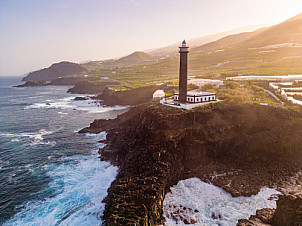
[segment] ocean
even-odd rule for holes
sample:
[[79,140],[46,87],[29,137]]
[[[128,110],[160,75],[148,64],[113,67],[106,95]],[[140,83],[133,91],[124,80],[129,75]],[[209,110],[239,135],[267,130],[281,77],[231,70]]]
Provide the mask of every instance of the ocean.
[[94,134],[77,134],[78,130],[89,125],[95,118],[104,119],[114,118],[119,114],[126,111],[127,107],[105,107],[91,100],[77,101],[73,100],[76,95],[66,93],[68,86],[25,87],[21,88],[11,87],[22,83],[20,77],[0,77],[0,219],[0,225],[100,225],[102,222],[100,218],[104,209],[102,199],[106,196],[108,188],[117,175],[117,167],[112,166],[107,162],[99,161],[97,150],[105,144],[95,142],[106,138],[106,133]]
[[[107,190],[117,174],[118,168],[100,160],[97,152],[99,148],[105,145],[96,141],[106,139],[106,133],[102,132],[98,134],[77,134],[80,129],[87,126],[96,118],[109,119],[127,111],[128,107],[105,107],[91,100],[76,101],[72,100],[78,95],[67,94],[68,86],[55,86],[15,88],[13,85],[21,84],[21,77],[0,77],[0,225],[11,225],[15,226],[32,225],[86,225],[101,225],[104,208],[103,198],[107,196]],[[276,204],[275,199],[270,199],[270,195],[279,194],[275,189],[263,188],[257,195],[250,197],[233,197],[222,189],[204,182],[197,178],[192,178],[185,180],[179,181],[166,196],[163,203],[163,210],[167,225],[175,225],[176,223],[172,216],[175,211],[186,206],[185,214],[187,218],[196,220],[196,225],[236,225],[239,218],[247,218],[259,208],[267,207],[274,208]],[[187,212],[197,208],[198,212]],[[186,225],[181,220],[178,225]]]

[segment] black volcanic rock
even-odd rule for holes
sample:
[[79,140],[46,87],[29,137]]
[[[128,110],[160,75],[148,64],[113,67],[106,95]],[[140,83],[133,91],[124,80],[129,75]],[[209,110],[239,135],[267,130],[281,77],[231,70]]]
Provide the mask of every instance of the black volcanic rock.
[[87,97],[75,97],[74,100],[77,101],[87,100],[91,98]]
[[253,226],[270,225],[272,224],[272,220],[275,212],[275,209],[265,208],[263,209],[261,209],[257,210],[255,215],[250,216],[250,218],[248,219],[239,219],[237,225],[238,226]]
[[23,78],[23,81],[28,81],[32,80],[39,81],[43,80],[50,81],[59,77],[66,76],[86,71],[86,69],[80,65],[75,63],[67,62],[59,62],[61,63],[56,63],[52,64],[49,68],[45,68],[40,70],[29,73],[26,77]]
[[296,225],[301,226],[302,224],[302,191],[299,192],[301,193],[295,194],[285,195],[279,196],[279,198],[277,201],[277,207],[274,215],[272,219],[272,225],[281,226],[287,226]]
[[[170,187],[182,179],[193,177],[198,177],[204,181],[212,183],[223,188],[234,196],[250,196],[258,193],[263,186],[282,186],[283,182],[290,181],[291,177],[301,170],[302,166],[301,148],[302,144],[302,114],[298,112],[257,105],[230,105],[226,103],[217,103],[188,111],[168,107],[161,105],[142,105],[134,108],[114,120],[97,120],[80,132],[94,132],[107,131],[107,146],[100,150],[101,158],[111,162],[120,167],[117,178],[112,184],[104,201],[106,205],[103,217],[107,225],[157,225],[163,223],[162,214],[162,202]],[[270,217],[264,218],[269,221]]]
[[302,226],[302,192],[301,190],[293,194],[279,195],[277,202],[277,209],[270,209],[266,208],[262,209],[256,211],[256,214],[251,216],[248,220],[246,219],[242,219],[238,220],[237,226],[257,226],[262,225],[285,226]]
[[14,86],[15,87],[28,87],[39,86],[43,86],[47,85],[46,81],[28,81],[24,83],[25,84]]
[[159,89],[163,89],[166,85],[151,85],[149,86],[141,87],[123,91],[116,91],[108,89],[108,88],[104,89],[102,93],[95,98],[102,100],[104,104],[109,105],[107,106],[122,105],[135,105],[145,103],[151,101],[153,97],[153,93],[157,90]]

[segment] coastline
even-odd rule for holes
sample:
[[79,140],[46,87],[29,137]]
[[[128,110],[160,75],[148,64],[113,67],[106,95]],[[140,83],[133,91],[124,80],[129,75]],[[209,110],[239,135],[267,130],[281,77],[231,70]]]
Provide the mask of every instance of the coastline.
[[[235,197],[256,195],[263,186],[281,188],[283,182],[290,183],[287,179],[299,170],[294,166],[288,166],[283,163],[278,163],[278,159],[273,159],[273,163],[266,166],[260,164],[265,156],[248,156],[241,156],[242,160],[247,157],[248,164],[260,162],[256,170],[247,167],[242,170],[243,165],[235,165],[227,159],[222,158],[220,163],[218,159],[222,157],[218,151],[230,149],[232,155],[232,143],[228,136],[234,128],[244,127],[243,122],[234,125],[232,119],[228,116],[234,116],[232,112],[238,112],[245,113],[254,108],[264,115],[274,115],[275,113],[272,109],[259,106],[250,106],[246,109],[222,103],[217,107],[210,105],[188,111],[177,110],[152,103],[147,103],[131,107],[125,114],[119,115],[114,119],[97,119],[87,128],[81,129],[81,133],[99,133],[105,130],[109,134],[106,140],[102,138],[97,141],[108,144],[99,150],[101,160],[110,161],[112,165],[119,166],[119,173],[108,189],[108,196],[104,197],[105,207],[103,216],[101,211],[96,215],[103,218],[107,225],[116,224],[124,225],[129,223],[146,225],[153,224],[160,224],[164,222],[163,211],[163,203],[165,196],[170,190],[171,186],[176,185],[180,180],[196,177],[207,183],[212,183],[224,189]],[[260,174],[266,167],[272,170],[275,166],[277,171],[272,174],[279,177],[269,181],[268,175],[264,176]],[[200,135],[200,128],[210,134],[204,134],[206,139],[201,141],[193,134],[198,130]],[[298,116],[282,110],[278,112],[285,120]],[[43,106],[37,105],[30,108],[56,108],[48,105]],[[279,173],[284,166],[289,170],[288,174]],[[248,181],[251,175],[259,174],[262,178],[252,177],[252,181]],[[200,160],[199,164],[205,167],[198,167],[194,160]],[[210,135],[220,135],[213,140]],[[240,188],[242,184],[248,185],[244,189]],[[240,157],[241,152],[235,158]],[[278,184],[279,179],[282,184]],[[271,109],[267,111],[262,109]]]
[[21,80],[20,76],[15,78],[1,78],[1,107],[1,122],[0,141],[2,150],[0,155],[1,197],[1,209],[0,224],[11,225],[37,224],[41,225],[71,222],[82,224],[86,221],[94,225],[102,222],[100,218],[103,211],[104,205],[101,201],[107,194],[107,190],[117,173],[117,168],[106,162],[99,162],[98,150],[103,144],[97,142],[102,134],[98,135],[81,135],[77,133],[80,128],[87,125],[96,118],[114,118],[120,113],[126,111],[116,109],[112,107],[98,107],[88,101],[73,101],[74,95],[68,94],[65,86],[52,86],[28,88],[17,88],[11,87]]
[[[245,120],[261,120],[254,125],[265,127],[274,136],[279,132],[275,130],[274,120],[288,120],[288,117],[298,117],[287,111],[275,108],[252,105],[232,105],[222,104],[210,105],[190,111],[177,110],[156,104],[147,104],[134,107],[125,114],[118,116],[116,120],[96,120],[80,132],[97,132],[101,129],[108,131],[107,146],[100,150],[102,160],[110,161],[114,164],[119,166],[118,176],[109,189],[108,194],[104,201],[106,204],[103,218],[108,225],[121,225],[130,223],[140,225],[160,224],[164,223],[163,212],[163,199],[172,186],[181,180],[198,176],[203,182],[211,183],[222,188],[234,197],[256,195],[262,187],[272,187],[280,189],[286,184],[296,183],[289,179],[302,169],[300,168],[295,155],[289,156],[285,153],[276,151],[276,157],[272,158],[270,153],[275,147],[266,146],[267,153],[247,148],[253,141],[244,134],[253,129],[250,124],[246,125]],[[270,121],[264,121],[260,118],[264,115],[273,115]],[[255,142],[261,143],[262,137],[254,136]],[[239,134],[246,141],[237,140]],[[282,139],[277,145],[281,146],[285,145]],[[299,140],[292,145],[300,145]],[[279,160],[286,157],[286,161]],[[200,135],[205,138],[200,140]],[[248,116],[245,112],[251,112]]]

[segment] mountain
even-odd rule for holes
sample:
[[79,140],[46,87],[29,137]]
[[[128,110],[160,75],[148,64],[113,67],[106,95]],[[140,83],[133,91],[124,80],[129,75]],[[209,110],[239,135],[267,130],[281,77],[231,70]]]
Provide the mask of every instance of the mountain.
[[290,43],[295,43],[302,44],[302,13],[294,17],[279,24],[266,28],[262,28],[252,32],[246,32],[227,36],[216,41],[212,42],[206,44],[193,49],[192,51],[211,51],[223,48],[230,48],[230,47],[234,48],[236,44],[238,44],[237,48],[240,47],[265,47],[268,45],[272,45]]
[[302,13],[296,16],[279,24],[270,27],[264,28],[251,32],[246,32],[227,36],[216,41],[199,46],[195,48],[191,48],[189,60],[190,75],[209,75],[217,73],[228,75],[248,74],[267,75],[277,75],[302,74],[302,65],[301,61],[302,53]]
[[300,14],[292,18],[274,26],[272,26],[260,33],[254,36],[247,40],[244,44],[244,46],[253,47],[263,47],[267,45],[272,45],[288,43],[293,43],[302,44],[302,14]]
[[210,42],[200,46],[194,48],[190,47],[193,49],[191,50],[196,52],[205,51],[211,51],[228,47],[229,46],[237,44],[245,41],[253,37],[267,29],[268,28],[261,28],[257,30],[252,32],[245,32],[237,34],[231,35],[229,35],[217,40],[217,41]]
[[[188,75],[198,78],[218,78],[222,79],[229,76],[246,75],[277,75],[302,74],[302,25],[302,15],[300,14],[292,18],[276,25],[259,29],[251,32],[245,32],[226,36],[215,41],[194,47],[188,42],[190,49],[188,67]],[[174,49],[175,53],[165,57],[157,57],[151,56],[158,60],[147,60],[151,57],[145,53],[137,52],[119,59],[100,62],[91,62],[91,65],[85,66],[95,74],[102,76],[107,76],[112,81],[117,81],[121,84],[112,88],[115,89],[127,89],[150,84],[157,84],[169,81],[178,81],[179,65],[178,45]],[[127,70],[120,68],[115,68],[121,65],[131,67]],[[111,69],[114,68],[114,73]]]
[[297,15],[287,20],[287,21],[291,21],[295,20],[302,19],[302,13],[301,13]]
[[132,65],[140,63],[144,61],[152,59],[151,58],[151,56],[144,52],[137,51],[127,56],[121,58],[115,61],[114,64],[117,65],[123,66],[124,65]]
[[87,70],[86,69],[80,65],[75,63],[67,62],[62,61],[64,62],[56,63],[52,64],[50,67],[29,73],[26,77],[23,78],[23,81],[39,81],[43,80],[50,81],[57,78],[83,72]]
[[[226,36],[235,34],[243,32],[247,32],[255,30],[260,28],[260,26],[248,26],[240,28],[229,31],[221,32],[216,34],[212,34],[207,36],[195,38],[187,40],[191,48],[194,47],[200,46],[207,43],[215,41]],[[178,49],[179,45],[179,42],[171,45],[147,51],[151,56],[159,56],[167,54],[176,53]]]
[[[190,47],[189,60],[189,75],[203,78],[235,76],[240,74],[245,75],[277,75],[302,74],[302,13],[279,24],[249,32],[245,32],[229,35],[207,43],[195,47],[188,41]],[[121,83],[113,89],[127,89],[130,87],[137,87],[147,83],[156,84],[165,81],[172,81],[178,77],[179,57],[177,53],[179,43],[173,47],[175,53],[167,57],[161,57],[154,60],[155,56],[144,52],[135,52],[127,56],[117,59],[90,62],[80,65],[64,62],[53,65],[49,68],[30,73],[24,80],[52,80],[57,77],[70,75],[84,71],[88,69],[89,76],[86,80],[90,80],[91,76],[96,80],[106,76],[113,82]],[[72,65],[71,68],[78,70],[65,70],[65,64]],[[123,70],[120,66],[133,67],[128,70]],[[207,38],[214,38],[214,36]]]

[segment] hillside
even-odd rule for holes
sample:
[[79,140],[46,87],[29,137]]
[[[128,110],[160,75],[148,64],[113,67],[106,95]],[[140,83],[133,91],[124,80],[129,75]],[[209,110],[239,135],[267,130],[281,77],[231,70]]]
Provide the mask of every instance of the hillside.
[[119,59],[114,62],[115,65],[126,65],[128,66],[140,63],[144,61],[152,59],[151,58],[151,56],[146,53],[138,51],[126,56]]
[[[229,31],[222,32],[215,34],[207,35],[207,36],[195,38],[187,40],[187,44],[188,42],[191,48],[192,48],[203,45],[210,42],[213,42],[226,36],[232,35],[244,32],[249,32],[260,28],[260,26],[248,26],[240,28]],[[177,53],[179,45],[179,43],[174,43],[174,44],[159,48],[147,51],[147,53],[151,55],[152,56],[159,56],[167,54],[176,53]]]
[[[195,47],[191,46],[189,56],[189,66],[188,71],[189,75],[198,78],[205,78],[218,77],[222,79],[228,76],[245,75],[277,75],[302,74],[302,66],[301,62],[302,54],[302,43],[301,14],[274,26],[259,29],[255,31],[229,35],[218,40]],[[99,64],[90,65],[86,68],[93,70],[92,76],[108,76],[110,80],[120,82],[120,86],[114,86],[113,89],[126,89],[153,84],[157,84],[166,81],[173,81],[177,82],[178,76],[179,58],[178,54],[174,54],[164,57],[157,57],[155,61],[143,62],[133,65],[123,65],[127,68],[116,68],[120,65],[111,61],[111,65]],[[121,58],[120,61],[125,62],[125,58]],[[179,50],[176,45],[175,51]]]
[[[227,36],[216,41],[198,47],[193,49],[192,51],[201,51],[199,50],[207,51],[211,51],[222,48],[241,47],[264,47],[268,45],[272,45],[288,43],[295,43],[302,44],[302,13],[298,15],[279,24],[266,28],[262,28],[252,32],[246,32],[238,34],[232,35]],[[238,44],[238,46],[235,45]]]
[[245,32],[237,34],[229,35],[222,38],[216,41],[210,42],[200,46],[193,48],[191,47],[192,52],[201,52],[212,51],[222,49],[236,44],[241,43],[255,36],[263,31],[267,29],[268,28],[262,28],[252,32]]
[[[266,28],[262,28],[252,32],[246,32],[230,35],[200,46],[190,46],[188,74],[197,78],[207,78],[218,77],[222,79],[228,76],[245,75],[277,75],[302,74],[302,18],[302,14],[298,15],[279,24]],[[92,80],[101,82],[104,78],[108,81],[119,85],[109,85],[113,90],[123,90],[157,84],[167,81],[171,81],[176,84],[178,80],[179,60],[178,54],[173,54],[169,56],[161,57],[152,56],[143,52],[134,52],[134,53],[116,60],[95,61],[82,64],[81,66],[86,68],[88,77],[84,79]],[[77,77],[83,77],[83,75],[74,75]],[[176,44],[174,51],[178,49]],[[33,76],[32,74],[27,77]]]
[[293,18],[276,25],[251,32],[243,33],[225,37],[219,40],[191,49],[190,59],[191,71],[193,75],[209,75],[214,73],[218,73],[228,75],[248,74],[269,75],[277,75],[298,74],[302,73],[302,66],[301,62],[302,52],[302,20],[299,15]]
[[26,77],[23,78],[23,81],[39,81],[43,80],[50,81],[59,77],[72,75],[76,73],[80,73],[86,71],[86,69],[80,65],[75,63],[67,62],[62,62],[58,63],[53,63],[50,67],[29,73]]
[[302,14],[300,14],[284,22],[271,27],[256,35],[247,40],[244,44],[244,46],[253,47],[263,47],[267,45],[281,44],[286,43],[291,43],[296,44],[294,43],[302,44]]

